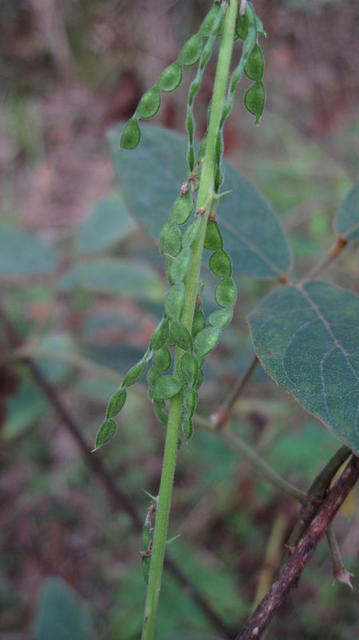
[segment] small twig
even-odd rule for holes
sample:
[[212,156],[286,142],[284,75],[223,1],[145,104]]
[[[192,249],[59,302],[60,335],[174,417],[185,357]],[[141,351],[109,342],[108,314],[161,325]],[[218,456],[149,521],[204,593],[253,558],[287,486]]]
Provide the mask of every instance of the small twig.
[[[45,395],[66,429],[71,435],[77,444],[85,461],[99,479],[110,498],[114,507],[128,514],[136,531],[141,532],[143,524],[142,519],[134,506],[133,502],[112,478],[99,457],[90,453],[90,448],[76,423],[55,389],[48,381],[40,369],[28,356],[24,361],[36,382]],[[194,584],[190,581],[176,562],[167,555],[165,565],[180,585],[184,587],[205,614],[208,619],[219,632],[229,639],[233,635],[232,631],[202,595]],[[0,308],[0,318],[6,330],[11,345],[15,348],[22,348],[22,339],[12,322],[3,309]]]
[[236,403],[243,390],[249,381],[256,368],[259,363],[258,357],[254,353],[245,371],[233,389],[228,396],[223,402],[218,411],[211,416],[211,421],[218,430],[228,423],[232,413],[234,406]]
[[329,527],[326,533],[326,535],[330,551],[332,566],[332,570],[334,579],[348,586],[353,591],[353,587],[351,581],[353,574],[348,571],[345,567],[342,558],[341,553],[333,528]]
[[282,545],[286,524],[286,519],[281,513],[275,519],[272,527],[267,546],[263,565],[259,577],[256,591],[253,603],[252,611],[254,611],[257,606],[264,596],[270,587],[279,565],[281,555]]
[[211,422],[200,416],[196,415],[194,419],[197,424],[218,436],[234,450],[238,452],[251,464],[255,471],[283,493],[303,504],[306,504],[308,500],[307,494],[293,485],[283,478],[266,463],[251,446],[244,442],[239,435],[228,429],[216,430]]
[[331,247],[326,256],[315,265],[304,278],[302,282],[318,277],[325,270],[335,261],[336,261],[346,247],[348,243],[347,237],[338,236],[333,246]]
[[253,614],[237,636],[235,640],[254,640],[260,638],[276,611],[281,607],[289,592],[297,583],[306,564],[314,552],[318,543],[327,530],[331,522],[359,478],[359,461],[358,457],[353,457],[325,500],[302,538],[284,567],[279,577],[274,583]]

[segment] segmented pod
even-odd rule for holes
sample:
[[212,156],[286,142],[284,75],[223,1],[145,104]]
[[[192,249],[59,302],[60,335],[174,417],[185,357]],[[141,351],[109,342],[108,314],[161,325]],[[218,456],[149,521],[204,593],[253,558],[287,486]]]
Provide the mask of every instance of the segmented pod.
[[179,60],[183,66],[191,66],[198,62],[201,55],[204,43],[204,38],[199,32],[187,40],[182,49],[179,56]]
[[196,353],[199,357],[204,357],[211,351],[215,348],[218,342],[220,335],[220,330],[215,327],[207,327],[197,334],[194,340],[194,349]]
[[122,409],[126,401],[127,394],[126,389],[120,388],[112,395],[109,401],[106,412],[106,419],[112,418],[118,415]]
[[207,37],[211,34],[214,25],[217,17],[220,11],[220,6],[216,3],[212,5],[212,6],[208,13],[204,19],[199,30],[199,32],[202,36]]
[[136,112],[136,117],[143,119],[149,119],[154,117],[158,113],[161,103],[161,99],[160,92],[157,86],[154,86],[145,93],[142,97],[137,107]]
[[153,366],[157,368],[160,371],[166,371],[170,368],[172,360],[170,350],[165,346],[155,352],[153,360]]
[[197,381],[195,385],[195,389],[198,391],[202,384],[204,379],[204,375],[202,369],[200,369],[198,374]]
[[192,328],[192,334],[193,338],[195,338],[197,334],[205,328],[206,324],[205,316],[201,306],[196,306],[194,313]]
[[171,282],[176,283],[184,281],[188,271],[191,259],[191,251],[189,247],[184,247],[182,250],[171,263],[168,270],[168,275]]
[[167,222],[163,227],[160,234],[160,252],[174,257],[181,251],[182,247],[182,235],[180,230],[177,225],[172,222]]
[[131,386],[137,382],[142,378],[146,371],[147,366],[147,362],[145,360],[141,360],[130,369],[126,375],[122,383],[122,387],[127,387]]
[[117,429],[117,425],[113,419],[106,419],[101,426],[98,431],[96,436],[95,445],[94,451],[98,449],[111,440],[115,436]]
[[193,243],[196,239],[198,236],[201,224],[201,219],[200,217],[196,217],[187,228],[183,236],[183,246],[186,247],[191,247]]
[[150,341],[149,348],[152,352],[162,348],[166,344],[168,336],[169,330],[169,323],[168,318],[163,318],[157,326],[153,333]]
[[186,440],[189,440],[191,437],[193,433],[193,424],[191,419],[186,419],[188,420],[184,420],[182,424],[182,429]]
[[235,30],[238,37],[243,40],[247,38],[250,25],[251,26],[256,26],[256,15],[252,6],[248,1],[247,1],[246,10],[243,16],[239,14],[237,20]]
[[236,299],[237,295],[237,289],[233,279],[229,277],[224,277],[217,285],[215,291],[215,298],[218,305],[226,308],[231,307],[235,304]]
[[263,55],[262,50],[257,43],[252,50],[249,56],[245,66],[244,71],[247,77],[253,80],[257,81],[261,81],[263,76],[264,70],[264,59]]
[[231,260],[228,254],[223,250],[221,249],[214,252],[210,257],[209,262],[209,266],[212,273],[218,276],[232,276],[232,265]]
[[147,380],[150,386],[153,386],[158,378],[160,377],[161,373],[161,372],[156,366],[152,365],[147,375]]
[[163,425],[167,426],[168,420],[168,416],[166,412],[165,411],[166,402],[163,400],[153,400],[153,405],[156,416]]
[[188,330],[183,323],[177,320],[172,320],[170,324],[170,342],[185,351],[191,351],[193,347],[192,337]]
[[221,309],[211,313],[208,317],[208,323],[212,326],[217,328],[222,329],[229,325],[233,317],[233,309],[232,307],[228,309]]
[[185,383],[189,384],[191,387],[194,386],[197,380],[199,371],[199,362],[197,357],[193,353],[185,352],[181,358],[180,363],[180,368],[181,376]]
[[209,250],[213,250],[222,249],[223,245],[222,237],[218,226],[217,222],[213,220],[209,220],[207,224],[205,239],[204,243],[204,247]]
[[169,375],[158,377],[154,385],[152,394],[154,400],[166,400],[176,395],[181,391],[182,385],[180,380],[174,376]]
[[180,225],[185,223],[191,215],[193,210],[193,205],[192,196],[189,190],[186,194],[177,198],[172,206],[170,214],[170,219],[171,223],[175,223]]
[[244,103],[247,110],[248,111],[255,116],[257,125],[263,113],[265,102],[265,94],[264,87],[262,82],[257,82],[250,86],[245,95],[244,99]]
[[125,150],[130,150],[136,148],[140,142],[141,136],[140,128],[138,122],[136,118],[131,118],[125,125],[121,135],[120,144],[120,148]]
[[192,418],[197,404],[197,392],[193,388],[189,387],[184,387],[182,394],[184,409],[184,411],[186,418]]
[[181,316],[183,310],[184,304],[185,288],[183,283],[177,283],[170,289],[165,301],[165,312],[168,318],[172,320],[178,320]]
[[183,76],[182,65],[177,62],[175,62],[170,65],[164,69],[164,70],[160,75],[157,84],[161,92],[169,93],[175,90],[181,84]]

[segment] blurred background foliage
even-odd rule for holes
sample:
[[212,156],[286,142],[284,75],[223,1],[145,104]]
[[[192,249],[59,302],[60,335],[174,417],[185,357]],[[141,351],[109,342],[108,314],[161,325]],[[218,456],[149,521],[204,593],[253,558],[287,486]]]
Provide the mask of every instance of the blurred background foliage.
[[[129,366],[141,356],[157,320],[165,288],[163,264],[152,241],[140,230],[127,211],[115,183],[106,141],[107,129],[131,115],[140,96],[174,58],[209,6],[207,2],[151,0],[0,0],[0,303],[16,324],[24,340],[23,347],[11,348],[6,332],[0,324],[1,363],[0,378],[1,465],[0,486],[0,630],[3,640],[81,638],[135,640],[141,627],[144,591],[139,555],[139,538],[125,512],[114,511],[102,488],[21,359],[30,354],[60,393],[91,448],[108,397]],[[269,35],[265,43],[267,107],[259,130],[241,106],[243,88],[225,132],[227,156],[269,199],[287,231],[295,257],[294,277],[302,275],[332,244],[332,218],[355,179],[358,165],[359,5],[349,0],[258,0],[254,3]],[[254,475],[247,462],[213,436],[197,429],[192,441],[180,451],[170,536],[181,535],[170,547],[174,558],[230,626],[237,628],[252,606],[263,569],[268,540],[273,538],[278,560],[269,569],[270,579],[278,566],[283,540],[295,517],[297,506]],[[256,445],[278,472],[305,489],[337,446],[335,439],[258,371],[235,412],[235,427],[248,441]],[[287,607],[272,625],[268,638],[346,639],[358,637],[357,596],[333,581],[326,548],[323,542]],[[115,443],[97,454],[144,517],[148,500],[143,490],[156,493],[160,475],[163,429],[157,424],[142,389],[131,392]],[[207,382],[201,394],[200,412],[206,416],[216,409],[247,364],[251,353],[245,317],[272,284],[241,278],[239,302],[234,322],[210,360]],[[212,638],[213,629],[188,592],[165,575],[158,638],[164,640]],[[347,501],[335,526],[348,569],[358,572],[359,533],[356,491]],[[165,96],[158,122],[182,132],[187,92]],[[355,247],[325,277],[359,293]],[[215,63],[211,64],[199,97],[197,112],[199,133],[204,131]],[[189,83],[193,73],[187,69],[185,81]]]

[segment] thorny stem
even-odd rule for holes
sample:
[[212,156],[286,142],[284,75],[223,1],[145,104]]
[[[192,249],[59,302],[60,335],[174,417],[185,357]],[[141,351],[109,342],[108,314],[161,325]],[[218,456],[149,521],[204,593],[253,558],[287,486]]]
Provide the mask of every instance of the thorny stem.
[[[77,444],[84,460],[102,484],[111,502],[115,508],[125,512],[129,517],[135,530],[141,533],[143,522],[132,501],[113,479],[100,459],[90,453],[90,448],[82,434],[80,428],[63,402],[57,391],[49,381],[31,357],[27,356],[22,359],[27,366],[35,381],[44,394],[65,428]],[[179,584],[184,587],[215,628],[228,639],[233,636],[231,630],[189,579],[183,572],[180,566],[171,558],[167,556],[165,566]],[[15,348],[15,352],[22,349],[22,342],[21,338],[12,322],[3,309],[0,308],[0,319],[4,325],[11,345]]]
[[[160,488],[158,498],[155,527],[149,576],[145,607],[142,640],[153,640],[161,585],[161,581],[164,558],[176,462],[182,407],[180,393],[171,400],[169,412]],[[238,0],[231,0],[226,11],[214,85],[205,155],[200,181],[197,205],[198,209],[205,206],[209,198],[213,197],[216,166],[216,142],[225,100],[233,48],[235,24],[238,11]],[[198,238],[194,243],[190,268],[186,284],[185,302],[182,320],[187,329],[191,332],[198,287],[199,277],[207,222],[210,210],[208,206],[202,219]],[[175,361],[175,373],[177,369],[181,352],[177,349]]]

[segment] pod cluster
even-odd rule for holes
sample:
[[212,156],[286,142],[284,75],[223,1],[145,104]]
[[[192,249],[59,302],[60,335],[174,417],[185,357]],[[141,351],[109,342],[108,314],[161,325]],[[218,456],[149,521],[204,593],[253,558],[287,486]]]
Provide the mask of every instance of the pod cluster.
[[[180,86],[183,76],[183,68],[192,66],[200,62],[197,75],[191,86],[192,102],[199,89],[205,67],[210,57],[215,39],[214,32],[218,33],[225,9],[226,2],[219,5],[215,2],[206,16],[198,32],[189,38],[183,46],[177,59],[167,67],[160,75],[155,85],[148,90],[142,97],[133,116],[126,124],[123,130],[120,143],[121,149],[133,149],[137,147],[141,138],[139,120],[143,119],[147,120],[155,117],[161,107],[161,93],[169,93],[174,91]],[[187,125],[190,130],[190,116]]]

